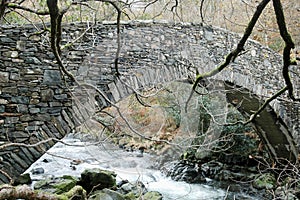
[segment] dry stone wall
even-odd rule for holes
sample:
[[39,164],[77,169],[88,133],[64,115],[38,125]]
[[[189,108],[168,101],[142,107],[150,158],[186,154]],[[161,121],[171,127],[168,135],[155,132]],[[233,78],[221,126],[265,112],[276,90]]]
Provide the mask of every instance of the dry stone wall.
[[[0,36],[0,104],[0,144],[5,144],[9,142],[16,143],[32,144],[53,137],[60,139],[71,130],[70,122],[68,121],[72,116],[70,108],[72,104],[72,99],[61,75],[60,71],[54,61],[54,57],[48,47],[48,37],[45,35],[34,35],[38,31],[34,26],[17,27],[9,26],[7,27],[1,27]],[[6,175],[13,176],[21,173],[37,159],[54,143],[52,142],[30,148],[13,146],[0,150],[0,169],[8,175],[0,174],[0,182],[9,182],[9,177]]]
[[[111,22],[95,24],[85,23],[64,25],[63,30],[63,45],[67,44],[63,51],[63,60],[69,71],[73,73],[79,82],[90,84],[99,88],[112,103],[116,102],[129,95],[135,90],[145,89],[166,82],[194,78],[197,71],[201,73],[207,72],[223,61],[225,55],[233,49],[240,36],[222,29],[196,24],[177,24],[149,21],[141,22],[124,22],[121,27],[119,65],[120,78],[116,79],[116,72],[114,63],[118,46],[117,41],[116,24]],[[62,76],[54,57],[49,47],[49,32],[38,33],[44,27],[38,26],[4,26],[0,27],[0,145],[10,142],[18,142],[32,144],[36,142],[51,138],[61,138],[90,116],[94,110],[95,94],[83,87],[74,87],[67,77]],[[245,52],[225,70],[214,78],[230,82],[246,88],[263,99],[273,94],[284,85],[281,74],[281,57],[269,49],[253,41],[249,41],[245,48]],[[0,150],[0,182],[8,182],[13,177],[21,173],[55,143],[51,141],[31,148],[11,146]],[[298,103],[284,101],[284,95],[282,100],[273,101],[272,105],[280,117],[282,117],[292,133],[297,137],[300,127],[299,116],[300,108]],[[296,96],[300,96],[299,66],[291,67]],[[97,95],[98,103],[105,107],[110,104],[101,95]]]

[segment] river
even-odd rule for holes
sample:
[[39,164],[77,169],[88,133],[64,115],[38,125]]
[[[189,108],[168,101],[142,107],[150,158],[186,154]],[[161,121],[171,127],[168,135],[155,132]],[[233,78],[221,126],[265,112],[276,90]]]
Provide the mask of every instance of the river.
[[[95,144],[88,142],[83,142],[78,139],[67,137],[61,140],[69,145],[58,143],[55,145],[29,168],[25,173],[30,173],[33,180],[39,180],[48,177],[58,177],[64,175],[80,176],[81,172],[89,168],[101,168],[117,172],[117,181],[126,180],[134,182],[138,180],[143,182],[149,191],[157,191],[161,193],[166,200],[173,200],[177,199],[184,200],[212,200],[223,199],[226,195],[226,191],[203,184],[190,184],[183,182],[176,182],[165,176],[158,170],[153,168],[155,161],[155,157],[146,153],[141,157],[139,152],[128,152],[112,145],[103,143]],[[32,171],[39,168],[44,168],[44,174],[32,174]]]

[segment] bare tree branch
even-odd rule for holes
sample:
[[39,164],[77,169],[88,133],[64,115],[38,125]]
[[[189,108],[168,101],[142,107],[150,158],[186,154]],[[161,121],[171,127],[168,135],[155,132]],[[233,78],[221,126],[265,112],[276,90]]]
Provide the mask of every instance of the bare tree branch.
[[203,9],[204,1],[206,0],[201,0],[200,6],[199,10],[200,8],[200,15],[202,24],[203,23],[205,23],[204,18]]
[[19,4],[13,3],[9,3],[8,5],[7,3],[7,8],[16,9],[24,10],[25,11],[36,14],[37,15],[48,15],[50,14],[49,11],[45,10],[34,10],[30,8],[22,6]]
[[[284,14],[282,7],[281,1],[279,0],[273,0],[273,6],[275,11],[277,22],[280,32],[280,34],[285,43],[285,46],[283,52],[283,65],[282,74],[284,78],[286,84],[288,88],[289,93],[289,97],[293,100],[297,101],[293,93],[293,85],[290,78],[289,71],[289,67],[291,64],[291,59],[290,57],[291,53],[291,49],[295,48],[295,45],[290,34],[289,33],[286,26]],[[298,99],[299,102],[300,100],[300,99]]]
[[120,21],[122,12],[120,8],[119,8],[115,2],[108,0],[101,0],[101,1],[109,3],[114,7],[117,12],[117,50],[115,55],[115,59],[114,63],[116,72],[116,76],[120,76],[120,74],[118,66],[119,57],[121,48],[120,30]]
[[232,62],[234,62],[234,61],[239,54],[244,50],[244,46],[246,42],[250,36],[254,27],[256,23],[266,6],[270,1],[271,0],[263,0],[257,7],[257,8],[246,29],[243,35],[243,36],[237,45],[237,47],[227,55],[224,62],[220,65],[214,69],[206,73],[197,75],[195,82],[193,85],[191,93],[187,101],[186,106],[187,106],[196,88],[200,82],[201,80],[214,76],[219,73],[224,69]]
[[8,2],[8,0],[1,0],[0,9],[0,23],[1,25],[5,14],[5,12]]
[[70,6],[62,10],[59,10],[58,5],[58,1],[56,0],[47,0],[47,5],[50,13],[51,23],[51,47],[59,66],[63,73],[67,75],[72,81],[76,82],[76,80],[74,76],[67,70],[62,61],[60,55],[61,55],[61,51],[60,44],[62,31],[61,30],[61,26],[62,18],[64,14],[68,10]]

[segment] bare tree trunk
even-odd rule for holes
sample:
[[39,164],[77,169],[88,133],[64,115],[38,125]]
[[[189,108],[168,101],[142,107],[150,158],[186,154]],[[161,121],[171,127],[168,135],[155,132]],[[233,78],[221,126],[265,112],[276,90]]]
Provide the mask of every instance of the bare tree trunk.
[[9,0],[1,0],[0,9],[0,23],[1,25],[5,14],[5,12],[6,6],[8,2],[7,1]]

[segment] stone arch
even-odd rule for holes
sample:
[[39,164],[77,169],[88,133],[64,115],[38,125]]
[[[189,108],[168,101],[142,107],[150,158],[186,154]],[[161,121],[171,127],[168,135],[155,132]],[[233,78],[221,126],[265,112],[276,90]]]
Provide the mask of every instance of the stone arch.
[[[260,138],[263,142],[272,158],[279,159],[288,159],[294,162],[297,162],[298,156],[298,151],[296,143],[292,135],[287,126],[279,115],[274,110],[271,105],[267,105],[265,109],[255,118],[252,124],[256,130]],[[237,108],[242,115],[248,120],[264,103],[264,101],[256,95],[247,89],[229,82],[225,82],[226,95],[227,101]]]
[[[137,90],[161,83],[176,80],[193,80],[197,72],[202,73],[209,71],[223,61],[224,57],[236,44],[241,36],[219,28],[197,24],[181,23],[169,23],[153,21],[131,22],[122,22],[121,39],[121,49],[119,57],[119,69],[122,75],[119,80],[115,78],[114,61],[117,46],[116,23],[99,23],[87,30],[88,25],[84,23],[65,25],[63,33],[65,42],[78,37],[80,33],[86,31],[86,35],[75,43],[63,55],[63,59],[67,61],[67,69],[72,72],[79,82],[91,84],[103,92],[108,99],[113,103],[132,93],[132,88]],[[83,103],[93,108],[94,98],[89,97],[89,101],[72,101],[72,83],[62,78],[47,43],[48,35],[35,35],[36,28],[29,25],[23,27],[1,26],[0,44],[1,48],[0,73],[1,90],[0,95],[0,144],[5,144],[11,142],[34,142],[54,137],[60,139],[87,118],[75,121],[85,114],[75,111]],[[244,54],[239,57],[227,68],[212,79],[227,81],[246,88],[263,100],[273,94],[284,85],[281,75],[281,58],[278,54],[254,41],[247,41]],[[54,144],[54,139],[40,145],[30,148],[11,146],[0,152],[0,182],[9,182],[7,174],[13,177],[21,173],[32,163]],[[271,106],[282,119],[294,137],[298,138],[300,127],[299,115],[300,111],[299,103],[289,101],[284,96],[272,102]],[[300,97],[300,91],[299,66],[290,66],[291,74],[295,87],[295,96]],[[102,99],[102,106],[110,105]],[[83,112],[90,114],[87,109]],[[125,86],[124,82],[131,86]],[[65,85],[66,81],[69,85]]]

